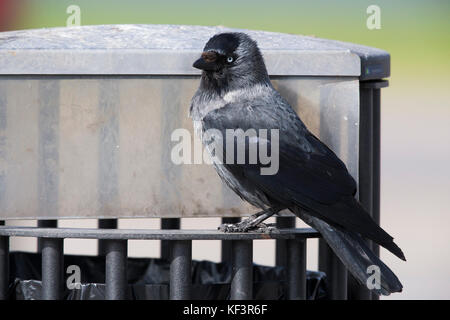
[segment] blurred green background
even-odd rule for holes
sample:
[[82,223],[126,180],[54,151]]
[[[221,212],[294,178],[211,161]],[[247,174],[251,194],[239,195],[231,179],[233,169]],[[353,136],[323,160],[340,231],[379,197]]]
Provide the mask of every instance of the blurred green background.
[[[385,251],[381,253],[383,259],[398,275],[404,285],[404,292],[390,297],[396,299],[411,299],[450,298],[450,173],[450,32],[450,0],[421,1],[417,0],[401,1],[373,0],[336,1],[328,0],[302,1],[298,0],[258,1],[228,0],[224,1],[202,0],[197,1],[89,0],[0,0],[0,30],[8,30],[65,26],[67,18],[66,8],[73,3],[81,7],[81,25],[104,24],[169,24],[212,25],[309,35],[357,43],[384,49],[391,54],[391,68],[390,87],[382,90],[381,223],[396,239],[405,252],[408,262],[403,263]],[[381,8],[381,30],[370,30],[366,27],[367,7],[374,4]]]

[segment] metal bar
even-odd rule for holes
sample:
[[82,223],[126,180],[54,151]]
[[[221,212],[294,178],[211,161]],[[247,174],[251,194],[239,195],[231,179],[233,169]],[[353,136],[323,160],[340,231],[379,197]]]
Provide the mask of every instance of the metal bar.
[[[330,288],[330,298],[335,299],[340,296],[342,297],[347,296],[338,290],[344,290],[339,287],[343,285],[340,283],[346,283],[348,278],[346,269],[342,263],[329,246],[324,239],[319,239],[319,254],[318,269],[326,274],[328,283]],[[334,293],[331,292],[334,291]]]
[[[276,260],[276,266],[281,266],[286,267],[287,265],[287,244],[286,240],[282,239],[277,239],[276,242]],[[278,216],[276,219],[276,225],[278,229],[284,229],[295,228],[296,217],[290,217]]]
[[[361,101],[361,107],[364,107],[363,103],[371,107],[371,119],[366,119],[366,121],[370,121],[372,133],[371,136],[371,146],[372,168],[366,168],[366,170],[371,170],[371,203],[366,204],[372,217],[378,225],[380,222],[380,152],[381,116],[380,89],[388,86],[389,82],[386,80],[377,79],[379,80],[360,82],[360,90],[362,97],[367,92],[371,92],[371,97],[364,97],[365,101]],[[379,295],[367,291],[357,293],[357,298],[366,298],[369,294],[372,299],[379,299]],[[369,244],[376,255],[379,256],[379,246],[373,242]],[[353,287],[358,288],[355,283]]]
[[270,239],[319,238],[320,234],[312,228],[283,229],[273,233],[261,232],[233,233],[225,233],[216,229],[212,230],[207,230],[203,229],[197,230],[171,230],[149,229],[119,229],[115,230],[91,228],[43,228],[16,226],[0,226],[0,236],[27,237],[63,238],[84,239],[102,239],[143,240],[243,240]]
[[192,278],[191,273],[192,249],[192,241],[188,240],[176,240],[169,243],[171,251],[170,276],[170,300],[183,300],[190,299],[191,295]]
[[[161,229],[164,230],[175,230],[180,229],[181,221],[181,219],[177,218],[162,218],[161,221]],[[165,240],[161,240],[160,247],[160,257],[163,259],[168,260],[171,258],[170,253],[170,245],[169,241]]]
[[[359,146],[359,178],[358,189],[359,201],[366,211],[372,216],[373,202],[373,91],[372,87],[362,84],[360,87],[360,123]],[[371,300],[371,293],[366,287],[361,285],[350,275],[348,290],[349,290],[349,295],[352,299],[363,300]],[[367,241],[370,248],[372,245],[371,241]]]
[[[377,224],[380,225],[380,158],[381,136],[381,114],[380,93],[380,89],[375,88],[373,91],[373,148],[372,152],[373,158],[373,186],[372,213],[372,217]],[[379,244],[373,243],[372,249],[377,256],[379,256]]]
[[57,238],[41,238],[42,250],[42,300],[58,300],[62,298],[64,277],[63,270],[63,239]]
[[[232,259],[232,246],[230,241],[228,240],[222,240],[221,245],[221,261],[224,262],[230,262]],[[241,221],[241,218],[237,217],[229,217],[227,218],[222,218],[222,223],[225,224],[230,224],[237,223]]]
[[[118,227],[118,220],[116,219],[99,219],[98,222],[98,228],[101,229],[117,229]],[[105,256],[106,254],[106,245],[105,241],[100,239],[99,241],[98,239],[98,255],[101,256]]]
[[[57,220],[38,220],[37,223],[37,227],[42,228],[57,228]],[[42,252],[42,245],[41,238],[38,238],[37,251],[38,252]]]
[[292,240],[287,240],[287,283],[288,287],[287,294],[287,298],[290,300],[306,300],[306,240],[300,240],[294,239]]
[[347,271],[345,267],[340,260],[334,253],[327,243],[323,239],[319,239],[319,270],[326,273],[327,277],[327,281],[329,288],[330,295],[330,299],[337,300],[343,300],[347,299]]
[[373,186],[373,109],[373,90],[369,88],[360,88],[360,124],[359,147],[359,201],[371,216],[372,214],[372,206],[373,200],[372,196]]
[[[372,217],[379,226],[380,222],[380,186],[381,188],[380,179],[380,165],[381,156],[380,158],[381,144],[381,113],[380,88],[374,88],[373,91],[373,188]],[[375,255],[379,257],[380,253],[379,245],[372,241],[372,249]],[[378,300],[380,295],[372,293],[372,300]]]
[[105,281],[106,291],[105,296],[107,300],[122,300],[126,299],[127,287],[127,240],[105,240],[105,248],[106,252],[105,265]]
[[251,240],[232,240],[232,270],[231,289],[230,296],[231,300],[251,300],[253,297],[253,243]]
[[[381,112],[380,89],[383,88],[388,87],[389,83],[387,80],[378,79],[378,80],[360,82],[361,91],[361,95],[363,95],[367,92],[371,92],[371,97],[366,97],[360,102],[363,107],[363,103],[371,108],[371,115],[372,119],[368,119],[365,121],[370,121],[372,133],[370,138],[372,145],[371,151],[372,161],[372,192],[371,194],[372,198],[370,212],[372,217],[378,225],[380,222],[380,152],[381,130]],[[379,246],[373,242],[372,248],[375,254],[379,255]]]
[[336,255],[332,255],[330,258],[329,265],[330,268],[329,272],[330,298],[333,300],[347,300],[347,271],[345,267]]
[[0,236],[0,300],[5,300],[8,298],[9,278],[9,237],[5,236]]
[[333,253],[334,254],[330,247],[328,245],[325,240],[321,239],[319,239],[318,250],[318,270],[324,272],[328,277],[329,271],[329,265],[330,257]]

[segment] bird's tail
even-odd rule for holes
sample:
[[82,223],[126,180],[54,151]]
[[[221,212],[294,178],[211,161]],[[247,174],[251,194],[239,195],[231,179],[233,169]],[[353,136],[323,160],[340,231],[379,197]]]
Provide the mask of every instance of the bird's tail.
[[373,284],[371,277],[374,271],[368,268],[372,265],[379,269],[380,278],[379,279],[379,288],[375,285],[373,291],[379,294],[388,295],[391,293],[402,291],[402,285],[397,277],[371,250],[359,234],[341,229],[338,229],[315,217],[307,215],[298,211],[296,214],[301,216],[303,220],[317,230],[349,271],[357,280],[361,285],[366,285],[368,281]]

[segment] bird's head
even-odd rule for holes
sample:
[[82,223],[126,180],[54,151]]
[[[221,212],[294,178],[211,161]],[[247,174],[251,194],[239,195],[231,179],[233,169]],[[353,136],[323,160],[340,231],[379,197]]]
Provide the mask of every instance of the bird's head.
[[213,36],[206,44],[200,58],[194,62],[193,67],[203,70],[203,78],[209,79],[222,89],[226,89],[241,88],[247,86],[269,81],[264,61],[256,42],[244,33],[221,33]]

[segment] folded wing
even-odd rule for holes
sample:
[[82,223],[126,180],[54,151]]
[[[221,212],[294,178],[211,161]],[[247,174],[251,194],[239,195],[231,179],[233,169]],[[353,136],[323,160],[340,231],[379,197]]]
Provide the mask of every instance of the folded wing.
[[[271,102],[256,99],[251,102],[235,103],[229,103],[224,107],[210,112],[203,119],[204,130],[213,129],[219,130],[225,140],[227,136],[226,129],[256,130],[265,129],[269,131],[266,139],[258,138],[246,139],[245,148],[247,154],[252,149],[251,144],[268,143],[267,149],[271,150],[273,144],[278,142],[279,169],[275,175],[261,175],[261,169],[268,166],[263,164],[259,161],[255,164],[251,164],[247,161],[241,165],[237,163],[237,152],[234,152],[234,162],[224,164],[236,179],[245,179],[253,185],[275,203],[280,203],[289,208],[300,208],[333,226],[358,233],[385,247],[403,260],[404,255],[398,246],[393,242],[393,238],[375,223],[369,215],[354,198],[356,190],[356,184],[343,162],[324,144],[312,134],[308,130],[289,105],[283,101]],[[278,129],[279,135],[278,141],[274,141],[269,132],[273,129]],[[226,140],[224,146],[224,159],[226,158]]]

